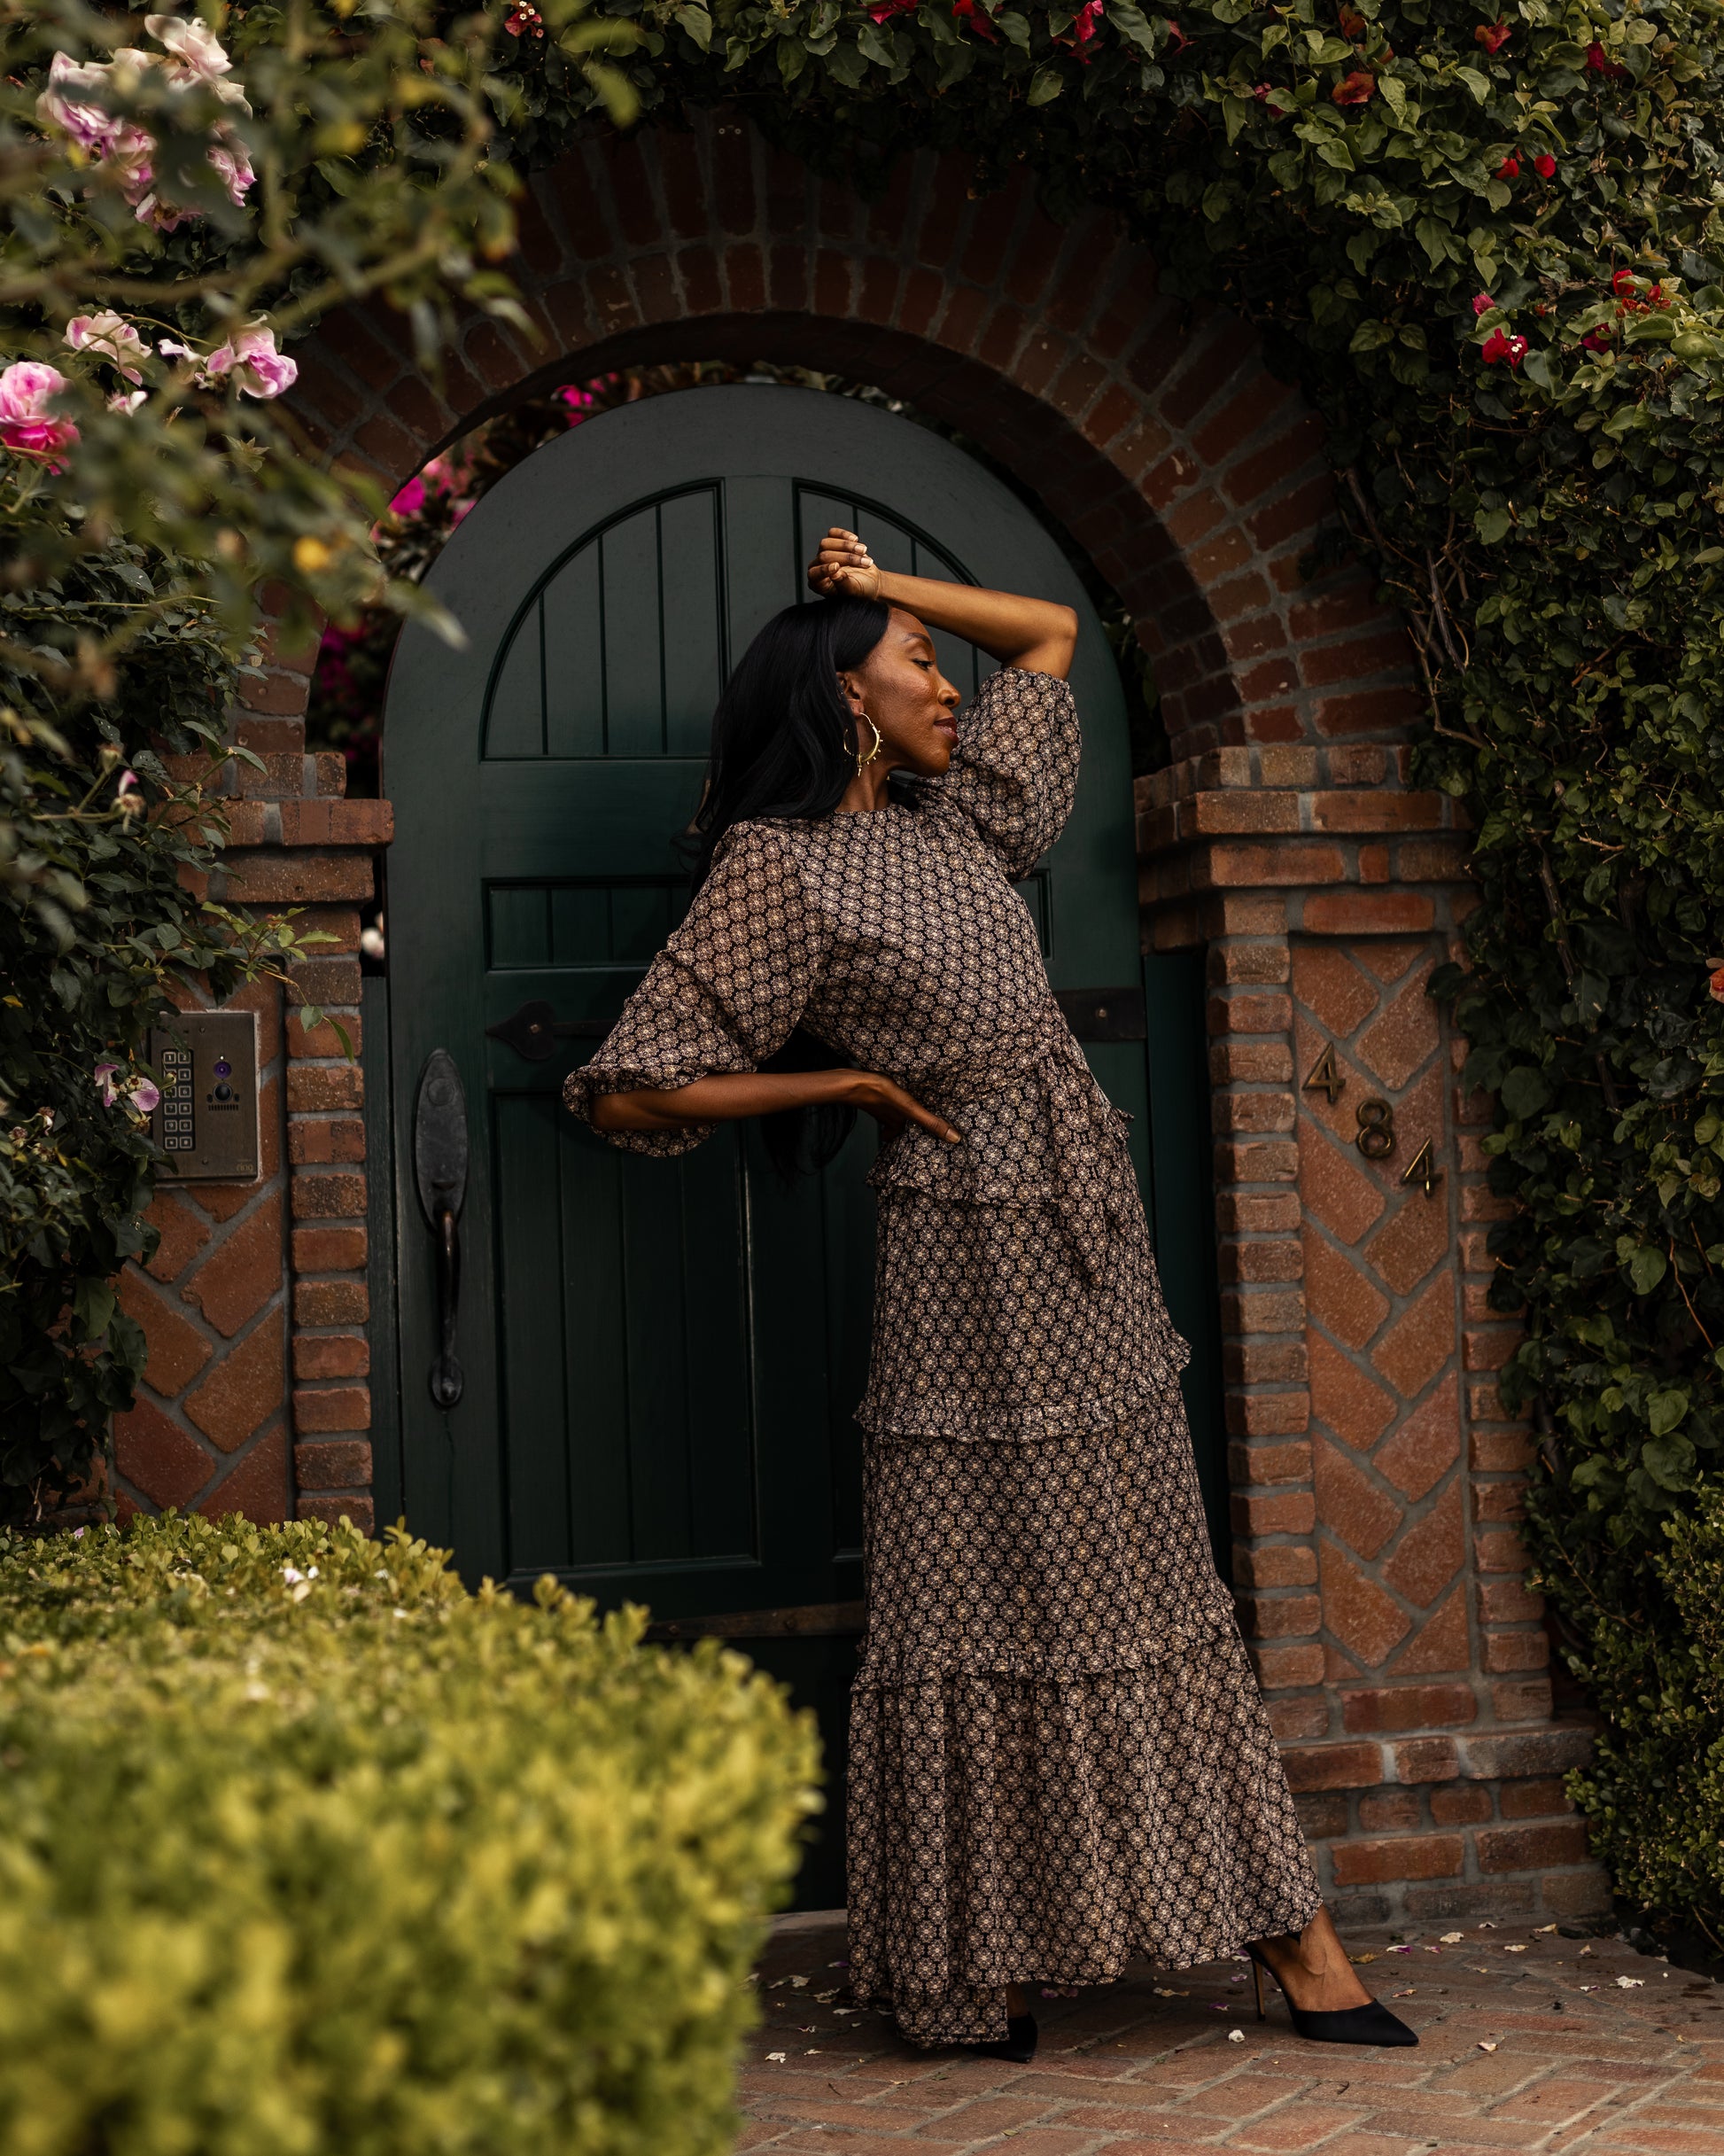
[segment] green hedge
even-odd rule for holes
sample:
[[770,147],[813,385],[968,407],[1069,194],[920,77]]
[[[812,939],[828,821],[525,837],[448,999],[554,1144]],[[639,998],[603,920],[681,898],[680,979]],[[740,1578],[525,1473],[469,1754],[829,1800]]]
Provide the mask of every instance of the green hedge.
[[0,1541],[0,2146],[21,2156],[718,2156],[732,2144],[734,2047],[754,2016],[748,1973],[768,1911],[785,1897],[816,1771],[812,1727],[740,1657],[707,1645],[689,1654],[642,1647],[638,1612],[606,1618],[546,1584],[531,1607],[488,1587],[471,1596],[425,1545],[308,1522],[282,1529],[168,1518],[44,1542]]
[[1663,1550],[1655,1561],[1655,1594],[1647,1612],[1627,1623],[1597,1626],[1583,1672],[1607,1718],[1592,1766],[1570,1777],[1571,1793],[1589,1821],[1592,1842],[1624,1898],[1665,1919],[1657,1928],[1700,1934],[1724,1955],[1724,1496],[1709,1491],[1695,1512],[1666,1522]]

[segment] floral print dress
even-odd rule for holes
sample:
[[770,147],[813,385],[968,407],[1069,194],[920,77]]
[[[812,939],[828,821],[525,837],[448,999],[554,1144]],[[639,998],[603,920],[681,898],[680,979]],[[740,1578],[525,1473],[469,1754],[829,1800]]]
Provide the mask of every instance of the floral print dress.
[[[890,1999],[902,2033],[923,2045],[1003,2038],[1008,1983],[1107,1981],[1135,1954],[1186,1966],[1304,1925],[1320,1895],[1228,1594],[1213,1567],[1178,1381],[1188,1351],[1168,1321],[1120,1116],[1099,1090],[1050,989],[1029,912],[1012,886],[1056,838],[1073,802],[1080,736],[1071,691],[1052,677],[1009,668],[991,675],[964,715],[950,774],[874,812],[734,826],[695,900],[592,1060],[566,1081],[567,1105],[587,1120],[595,1095],[757,1069],[798,1026],[901,1085],[964,1134],[957,1147],[910,1125],[884,1146],[870,1175],[879,1203],[873,1361],[863,1402],[867,1631],[852,1696],[848,1833],[851,1979],[858,2002]],[[701,1142],[712,1128],[605,1134],[625,1148],[671,1156]]]

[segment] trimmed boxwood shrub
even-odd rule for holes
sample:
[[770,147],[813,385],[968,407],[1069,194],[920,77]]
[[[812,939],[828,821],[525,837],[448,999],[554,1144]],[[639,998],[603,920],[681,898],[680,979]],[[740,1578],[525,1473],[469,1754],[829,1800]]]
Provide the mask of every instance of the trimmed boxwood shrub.
[[732,2144],[734,2048],[754,2014],[749,1965],[796,1866],[798,1824],[816,1804],[814,1732],[743,1659],[708,1643],[688,1654],[641,1646],[641,1612],[605,1618],[546,1582],[531,1606],[489,1586],[470,1595],[435,1549],[312,1522],[276,1529],[170,1517],[42,1542],[0,1539],[0,2142],[12,2156],[716,2156]]

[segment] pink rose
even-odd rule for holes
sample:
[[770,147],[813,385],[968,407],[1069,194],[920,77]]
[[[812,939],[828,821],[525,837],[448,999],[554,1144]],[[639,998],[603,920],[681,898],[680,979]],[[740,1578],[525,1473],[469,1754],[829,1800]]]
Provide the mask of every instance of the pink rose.
[[182,19],[166,14],[154,14],[145,17],[144,29],[167,51],[183,77],[212,83],[230,72],[231,61],[206,23],[195,17]]
[[136,385],[144,378],[132,362],[144,360],[147,350],[136,330],[114,311],[105,310],[96,315],[74,316],[66,325],[65,341],[74,351],[88,351],[97,356],[112,360],[124,377]]
[[89,98],[106,84],[111,68],[106,63],[76,64],[63,51],[56,51],[50,66],[49,86],[38,97],[35,109],[39,121],[63,133],[89,154],[99,157],[110,152],[123,124]]
[[67,383],[58,369],[43,362],[18,362],[0,372],[0,445],[18,455],[43,463],[54,471],[63,467],[63,452],[79,440],[79,430],[71,421],[51,416],[47,409],[50,401],[65,391]]
[[283,394],[297,380],[297,362],[277,352],[274,331],[265,324],[253,323],[240,331],[211,354],[206,362],[209,375],[217,378],[229,374],[242,393],[262,400]]
[[255,182],[255,172],[245,146],[229,132],[224,132],[221,137],[213,144],[208,152],[208,163],[226,185],[230,201],[235,207],[244,207],[245,195]]

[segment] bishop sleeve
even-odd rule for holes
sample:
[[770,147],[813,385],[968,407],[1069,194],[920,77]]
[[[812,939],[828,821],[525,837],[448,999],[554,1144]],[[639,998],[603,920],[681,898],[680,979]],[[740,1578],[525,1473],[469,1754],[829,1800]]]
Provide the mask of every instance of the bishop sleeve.
[[[738,825],[728,837],[684,921],[669,938],[590,1061],[570,1075],[563,1086],[563,1102],[590,1125],[594,1101],[602,1094],[678,1089],[708,1075],[753,1071],[787,1041],[815,986],[825,954],[826,937],[808,901],[794,853],[785,837],[763,824]],[[602,1132],[610,1142],[628,1150],[671,1157],[694,1148],[717,1128],[710,1124],[668,1132]]]
[[1075,701],[1069,685],[1047,674],[1004,667],[987,679],[959,719],[959,741],[948,774],[927,785],[929,798],[966,815],[1000,859],[1011,878],[1023,876],[1059,836],[1074,804],[1080,750],[1080,733]]

